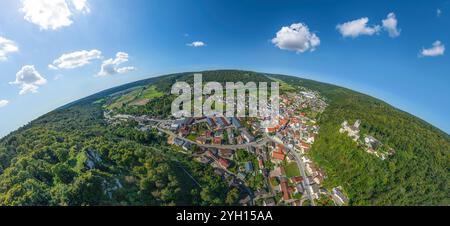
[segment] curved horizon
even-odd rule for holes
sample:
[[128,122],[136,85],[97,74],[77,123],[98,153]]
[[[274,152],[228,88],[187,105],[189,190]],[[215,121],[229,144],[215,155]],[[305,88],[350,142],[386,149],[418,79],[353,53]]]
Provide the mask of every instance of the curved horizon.
[[295,76],[342,86],[380,99],[433,125],[446,133],[450,133],[449,79],[450,66],[446,46],[450,41],[450,30],[441,28],[450,26],[450,4],[442,0],[418,2],[408,7],[402,2],[383,0],[374,2],[346,1],[333,2],[288,0],[279,5],[276,1],[242,1],[170,0],[161,2],[150,0],[115,1],[105,4],[90,0],[78,1],[77,5],[71,4],[72,0],[62,0],[57,4],[41,4],[42,0],[25,1],[5,0],[0,3],[0,65],[2,72],[0,79],[0,137],[53,109],[83,97],[115,86],[144,78],[173,72],[225,68],[238,68]]
[[21,125],[10,130],[3,135],[0,132],[0,139],[4,138],[11,133],[32,122],[42,116],[49,113],[59,109],[67,105],[75,104],[79,101],[85,99],[102,92],[106,91],[110,89],[118,88],[122,86],[138,82],[149,79],[172,75],[177,74],[200,73],[210,71],[221,71],[232,70],[248,72],[253,72],[258,73],[263,75],[270,74],[296,77],[300,79],[304,79],[326,84],[343,88],[368,96],[381,101],[387,104],[392,107],[404,112],[417,118],[429,124],[444,133],[448,135],[450,134],[450,130],[447,131],[432,123],[422,117],[408,111],[397,106],[393,104],[388,100],[386,100],[381,97],[370,94],[365,91],[358,90],[352,87],[347,87],[341,84],[334,84],[330,82],[316,79],[306,76],[287,74],[281,73],[267,72],[263,72],[255,70],[243,69],[230,68],[226,69],[222,68],[223,69],[211,69],[201,70],[183,71],[173,72],[165,74],[161,74],[144,78],[115,85],[109,87],[92,93],[71,101],[49,110],[45,113],[38,116],[28,122]]

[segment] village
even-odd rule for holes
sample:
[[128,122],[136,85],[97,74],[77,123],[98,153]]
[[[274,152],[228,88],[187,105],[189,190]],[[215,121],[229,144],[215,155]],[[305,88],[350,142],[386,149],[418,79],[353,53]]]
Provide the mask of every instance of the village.
[[229,187],[237,187],[245,194],[239,203],[241,205],[257,205],[264,206],[287,205],[292,206],[315,205],[319,201],[327,200],[335,205],[348,205],[348,199],[341,186],[327,189],[323,187],[323,183],[327,178],[326,172],[316,165],[308,156],[320,128],[316,121],[327,105],[319,93],[308,90],[296,93],[288,93],[280,96],[280,114],[272,119],[279,123],[269,128],[261,127],[261,121],[268,118],[244,118],[219,116],[170,120],[155,119],[148,116],[139,116],[115,114],[109,110],[105,110],[104,117],[111,124],[132,120],[138,123],[137,129],[144,131],[156,129],[161,133],[167,135],[167,143],[185,154],[189,155],[202,164],[210,165],[214,168],[214,172],[227,182]]

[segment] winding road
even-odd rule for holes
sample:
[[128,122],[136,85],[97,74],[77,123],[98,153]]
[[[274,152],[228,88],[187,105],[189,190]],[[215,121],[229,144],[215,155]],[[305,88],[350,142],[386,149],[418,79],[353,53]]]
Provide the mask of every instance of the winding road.
[[266,138],[261,139],[254,142],[247,143],[243,144],[229,145],[221,145],[205,144],[201,144],[183,137],[169,130],[163,129],[157,125],[152,127],[155,128],[159,131],[166,134],[177,138],[185,142],[196,145],[196,146],[206,148],[227,149],[233,149],[231,150],[242,149],[246,149],[247,147],[256,146],[256,147],[265,145],[270,139],[266,137]]

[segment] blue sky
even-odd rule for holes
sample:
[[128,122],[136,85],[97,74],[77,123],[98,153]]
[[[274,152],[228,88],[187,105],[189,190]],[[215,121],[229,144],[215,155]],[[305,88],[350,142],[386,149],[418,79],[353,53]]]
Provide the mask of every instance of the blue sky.
[[[110,87],[145,78],[175,72],[214,69],[242,69],[294,75],[344,86],[377,97],[401,109],[411,113],[450,133],[450,88],[450,59],[444,49],[450,42],[450,2],[445,0],[439,1],[324,1],[291,1],[247,0],[243,1],[179,0],[152,1],[148,0],[58,0],[60,5],[38,5],[46,0],[1,0],[0,10],[0,137],[5,135],[39,116],[69,102]],[[382,21],[387,19],[392,12],[397,25],[389,23],[384,27]],[[47,10],[58,10],[57,18],[44,16]],[[40,16],[35,9],[42,6],[44,14]],[[196,46],[188,45],[196,42]]]

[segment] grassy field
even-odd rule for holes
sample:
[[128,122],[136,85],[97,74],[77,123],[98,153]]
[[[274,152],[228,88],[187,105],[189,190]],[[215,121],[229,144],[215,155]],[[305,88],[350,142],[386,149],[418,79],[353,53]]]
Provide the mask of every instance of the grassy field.
[[282,80],[275,78],[270,77],[270,79],[274,80],[274,81],[279,83],[280,87],[280,91],[289,92],[293,92],[297,91],[294,87],[287,83]]
[[109,105],[108,109],[120,108],[127,104],[139,106],[147,104],[151,99],[163,96],[165,94],[157,90],[156,86],[152,85],[152,86],[145,87],[138,89],[135,90],[124,95],[117,99],[111,104]]
[[196,141],[197,135],[193,134],[189,134],[186,138],[192,141]]
[[151,99],[163,96],[165,94],[157,90],[156,86],[151,86],[147,88],[142,92],[140,98],[147,99]]
[[289,177],[293,177],[300,176],[300,174],[298,166],[295,162],[291,162],[291,163],[286,164],[285,168],[286,176]]

